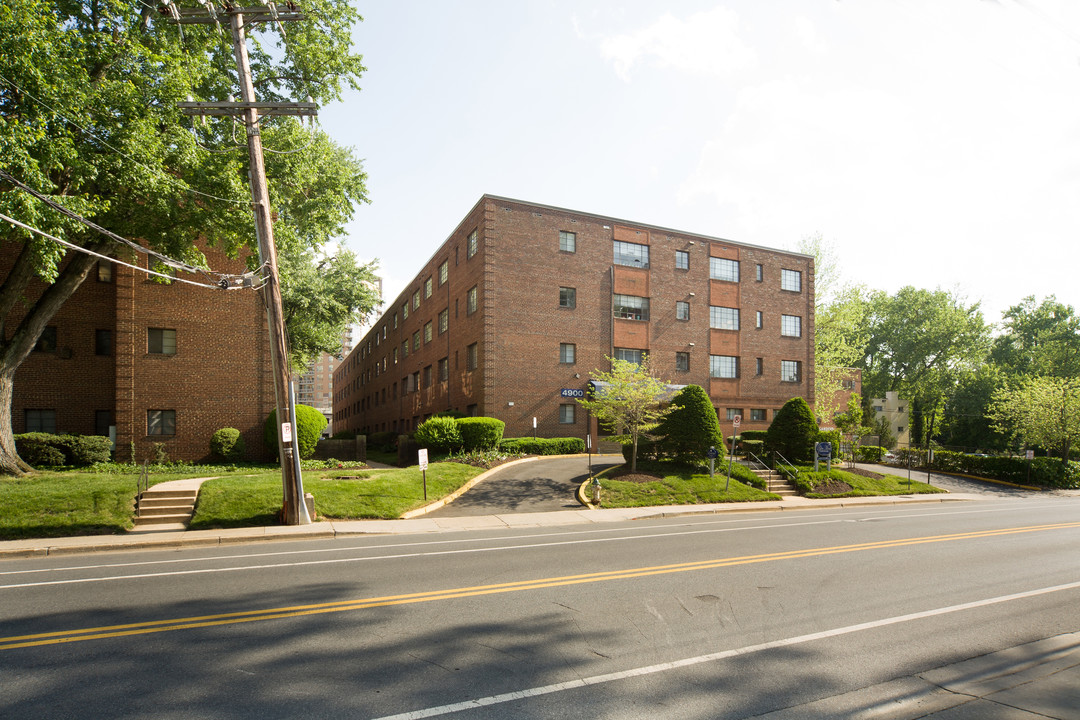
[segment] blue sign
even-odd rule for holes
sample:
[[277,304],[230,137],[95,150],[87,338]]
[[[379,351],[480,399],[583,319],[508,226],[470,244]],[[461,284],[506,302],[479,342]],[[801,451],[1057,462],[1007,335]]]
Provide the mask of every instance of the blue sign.
[[561,396],[569,398],[585,398],[585,392],[583,389],[579,389],[563,388],[561,391]]
[[816,445],[816,453],[819,458],[827,458],[831,457],[832,446],[832,442],[818,442]]
[[719,451],[714,447],[710,447],[707,453],[707,457],[711,459],[715,459],[719,457]]

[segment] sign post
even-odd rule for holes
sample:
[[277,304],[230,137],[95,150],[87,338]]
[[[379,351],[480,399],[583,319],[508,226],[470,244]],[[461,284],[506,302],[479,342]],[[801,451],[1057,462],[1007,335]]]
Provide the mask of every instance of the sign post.
[[832,443],[827,441],[817,442],[815,447],[816,451],[815,456],[815,472],[817,472],[819,468],[819,461],[823,459],[827,462],[827,470],[831,470],[831,459]]
[[423,482],[423,490],[424,500],[427,501],[426,472],[428,465],[428,451],[426,448],[418,449],[418,460],[419,466],[422,472]]

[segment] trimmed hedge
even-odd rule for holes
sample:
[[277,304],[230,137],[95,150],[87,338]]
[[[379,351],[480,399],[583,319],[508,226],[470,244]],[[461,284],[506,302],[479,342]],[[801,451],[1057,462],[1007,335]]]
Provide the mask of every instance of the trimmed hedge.
[[880,463],[884,454],[888,451],[883,447],[866,445],[868,446],[855,446],[855,455],[856,461],[861,462]]
[[[1047,488],[1074,489],[1080,488],[1080,462],[1071,461],[1066,465],[1058,458],[1039,457],[1029,461],[1023,458],[998,456],[983,457],[951,451],[935,450],[933,462],[928,469],[948,473],[966,474],[1020,484]],[[901,449],[896,452],[900,464],[906,465],[910,462],[914,467],[927,468],[927,451],[922,449]]]
[[744,454],[751,453],[760,458],[764,459],[764,441],[756,439],[752,440],[743,438],[740,442],[741,449]]
[[111,442],[108,437],[95,435],[77,436],[35,432],[15,435],[16,451],[23,460],[33,467],[68,466],[88,466],[98,462],[107,462],[111,460]]
[[741,442],[754,441],[764,441],[767,435],[767,431],[755,430],[746,430],[740,432],[739,436]]
[[220,459],[228,462],[239,460],[244,456],[245,445],[239,429],[228,427],[217,430],[210,439],[210,453]]
[[580,438],[505,438],[499,442],[498,449],[503,452],[536,455],[560,455],[585,453],[586,449],[585,441]]
[[485,417],[467,417],[456,420],[457,425],[465,451],[495,449],[502,439],[505,426],[504,422],[495,418]]
[[415,432],[415,439],[422,447],[441,452],[452,452],[461,448],[463,444],[463,438],[456,419],[443,416],[433,416],[419,425]]
[[[306,459],[313,457],[322,433],[328,422],[324,415],[316,408],[300,404],[295,404],[295,411],[298,427],[292,429],[297,442],[301,458]],[[275,408],[270,413],[264,425],[264,441],[266,446],[276,458],[278,452],[278,442],[277,438],[278,428]]]

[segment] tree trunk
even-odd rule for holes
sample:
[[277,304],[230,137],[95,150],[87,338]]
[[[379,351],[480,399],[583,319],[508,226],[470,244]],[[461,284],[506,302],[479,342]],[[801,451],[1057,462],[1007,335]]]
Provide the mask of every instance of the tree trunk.
[[[13,383],[15,372],[32,351],[44,329],[60,308],[80,286],[97,262],[96,258],[83,253],[75,253],[61,270],[55,282],[47,286],[38,299],[30,305],[25,315],[9,338],[0,337],[0,474],[21,475],[32,470],[17,454],[13,438],[11,409],[13,396]],[[29,256],[24,250],[0,290],[0,319],[6,327],[8,316],[16,306],[22,303],[23,290],[28,286],[32,269],[25,259]],[[101,253],[105,243],[89,243],[86,247]]]

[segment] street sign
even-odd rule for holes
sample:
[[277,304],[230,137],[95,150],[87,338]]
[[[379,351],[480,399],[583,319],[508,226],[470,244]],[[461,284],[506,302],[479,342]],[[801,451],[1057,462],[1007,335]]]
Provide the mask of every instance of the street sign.
[[585,398],[585,391],[582,389],[562,388],[560,392],[562,397],[573,398]]
[[1034,458],[1034,450],[1027,450],[1026,453],[1026,459],[1029,460],[1033,460]]
[[734,415],[733,418],[733,424],[735,428],[739,427],[741,423],[741,415]]
[[419,468],[422,470],[426,470],[428,467],[428,451],[425,447],[424,449],[418,449],[418,456]]
[[714,447],[710,447],[706,454],[709,459],[714,459],[718,458],[719,454],[718,450]]
[[816,445],[816,452],[818,457],[825,458],[831,457],[832,446],[831,442],[818,442]]
[[281,434],[283,443],[288,444],[292,442],[292,424],[287,422],[281,424]]

